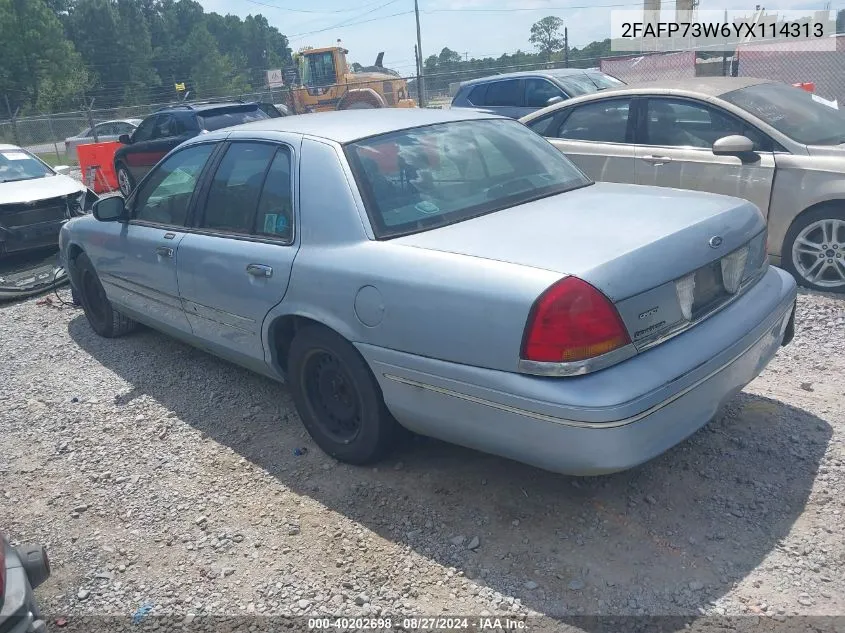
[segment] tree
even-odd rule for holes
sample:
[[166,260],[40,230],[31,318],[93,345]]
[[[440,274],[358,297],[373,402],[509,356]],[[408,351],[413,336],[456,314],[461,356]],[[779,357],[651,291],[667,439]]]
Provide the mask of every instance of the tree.
[[439,66],[444,67],[454,64],[460,63],[462,60],[460,54],[446,47],[444,47],[441,51],[437,59]]
[[77,52],[65,36],[61,21],[43,0],[0,0],[0,40],[3,44],[4,51],[0,58],[0,93],[7,95],[13,108],[20,107],[23,113],[32,109],[50,109],[58,105],[70,106],[74,95],[87,80],[81,60]]
[[151,93],[150,89],[161,83],[153,63],[149,26],[139,4],[133,0],[76,0],[70,8],[66,23],[67,29],[80,52],[92,79],[92,85],[88,95],[94,97],[98,107],[111,107],[128,102],[140,103],[149,100]]
[[536,47],[539,53],[545,57],[547,61],[551,61],[552,55],[564,48],[564,42],[559,30],[563,27],[563,20],[555,16],[548,16],[531,25],[529,41]]

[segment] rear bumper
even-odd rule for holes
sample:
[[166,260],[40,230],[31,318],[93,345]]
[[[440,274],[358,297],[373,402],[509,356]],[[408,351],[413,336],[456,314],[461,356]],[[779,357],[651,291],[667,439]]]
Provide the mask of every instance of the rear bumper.
[[786,273],[773,267],[744,298],[682,335],[607,370],[573,378],[542,378],[456,365],[359,344],[381,386],[388,408],[402,424],[417,432],[558,472],[581,475],[593,475],[624,470],[640,464],[668,450],[707,423],[723,405],[761,372],[790,333],[796,293],[795,281]]

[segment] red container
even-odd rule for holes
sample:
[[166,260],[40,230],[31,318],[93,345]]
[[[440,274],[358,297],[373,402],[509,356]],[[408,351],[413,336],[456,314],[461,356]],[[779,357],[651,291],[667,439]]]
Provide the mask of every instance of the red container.
[[117,142],[104,142],[100,143],[85,144],[77,146],[77,153],[83,180],[87,186],[99,194],[118,190],[118,184],[113,162],[114,156],[121,143]]

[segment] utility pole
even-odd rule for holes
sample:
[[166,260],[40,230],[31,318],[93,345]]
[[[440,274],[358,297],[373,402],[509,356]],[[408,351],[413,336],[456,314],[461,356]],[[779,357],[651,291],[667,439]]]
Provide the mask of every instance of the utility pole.
[[568,34],[568,29],[566,26],[564,29],[564,62],[565,68],[569,68],[569,57]]
[[416,75],[417,101],[419,103],[423,102],[422,101],[420,85],[420,78],[421,65],[418,52],[418,48],[416,43],[414,49],[415,53]]
[[416,45],[419,71],[418,73],[419,106],[421,107],[425,107],[425,87],[423,67],[423,61],[424,59],[421,44],[421,35],[419,13],[418,0],[414,0],[414,6],[416,22],[417,46]]

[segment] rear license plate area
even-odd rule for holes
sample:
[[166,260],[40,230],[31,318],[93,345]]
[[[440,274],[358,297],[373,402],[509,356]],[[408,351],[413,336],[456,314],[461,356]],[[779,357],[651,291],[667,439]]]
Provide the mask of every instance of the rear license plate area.
[[721,264],[718,260],[697,270],[695,274],[694,299],[692,309],[692,316],[694,321],[722,302],[728,294],[724,287],[722,277]]

